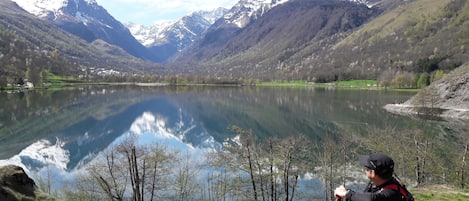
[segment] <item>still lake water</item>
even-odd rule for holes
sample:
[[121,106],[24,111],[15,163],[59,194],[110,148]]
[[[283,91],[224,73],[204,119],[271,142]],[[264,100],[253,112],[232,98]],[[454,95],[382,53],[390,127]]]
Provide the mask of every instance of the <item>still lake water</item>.
[[345,126],[359,132],[369,125],[381,127],[391,123],[404,128],[417,120],[413,118],[391,114],[384,110],[383,106],[390,103],[403,102],[415,94],[407,92],[363,91],[347,90],[329,90],[321,88],[220,87],[147,87],[123,86],[85,86],[81,88],[59,91],[36,91],[10,94],[0,93],[0,165],[9,164],[17,164],[36,174],[52,168],[62,177],[68,177],[71,173],[84,167],[102,151],[130,135],[139,136],[140,140],[146,142],[159,142],[184,151],[199,152],[206,150],[220,149],[223,141],[235,135],[226,128],[231,124],[247,129],[252,129],[254,134],[262,138],[272,136],[280,138],[297,134],[304,134],[313,139],[320,139],[326,135],[333,135],[338,126]]

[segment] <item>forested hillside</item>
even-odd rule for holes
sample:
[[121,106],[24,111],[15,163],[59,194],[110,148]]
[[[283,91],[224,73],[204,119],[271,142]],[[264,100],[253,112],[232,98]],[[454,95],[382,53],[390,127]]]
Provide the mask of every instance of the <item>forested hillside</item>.
[[[78,65],[69,62],[61,56],[56,48],[59,45],[49,44],[42,40],[48,38],[51,40],[56,37],[61,37],[60,33],[52,33],[52,26],[39,22],[34,24],[24,21],[34,17],[25,13],[14,4],[10,2],[0,2],[2,12],[0,14],[0,87],[4,87],[8,84],[20,84],[24,82],[24,79],[29,78],[31,82],[40,83],[41,75],[41,71],[49,71],[66,76],[71,75],[79,74],[79,70]],[[29,32],[34,34],[24,34]]]
[[16,4],[10,1],[0,1],[0,8],[0,87],[4,87],[8,84],[17,84],[22,82],[27,79],[35,85],[40,87],[44,75],[48,73],[63,76],[72,76],[77,78],[98,68],[124,72],[133,72],[137,73],[145,71],[152,72],[157,66],[157,65],[144,62],[131,56],[121,49],[100,40],[89,43],[63,31],[48,22],[41,20],[19,8]]
[[[232,77],[250,77],[270,80],[275,79],[298,79],[321,82],[351,79],[378,79],[380,84],[388,85],[400,78],[398,85],[405,87],[415,87],[417,81],[421,76],[428,80],[437,73],[448,72],[468,60],[469,30],[469,2],[464,0],[430,0],[396,1],[392,4],[383,2],[376,7],[369,8],[364,5],[341,1],[303,0],[294,0],[275,8],[259,19],[240,30],[231,30],[232,36],[227,39],[222,30],[210,32],[179,61],[186,61],[186,67],[179,62],[177,67],[184,66],[183,71],[194,72],[209,72],[214,75]],[[193,66],[202,66],[195,70]]]
[[469,53],[467,49],[469,43],[469,8],[469,2],[465,0],[418,0],[399,7],[378,17],[331,47],[326,55],[312,54],[302,66],[322,66],[316,70],[338,68],[340,72],[334,73],[344,78],[377,78],[383,81],[390,81],[399,74],[410,72],[415,74],[424,73],[431,73],[439,69],[446,71],[451,70],[469,60]]
[[2,1],[0,9],[1,53],[0,61],[2,65],[0,86],[19,83],[25,79],[31,79],[37,86],[44,72],[65,76],[86,77],[96,68],[132,74],[144,74],[159,77],[170,75],[175,77],[200,76],[227,78],[231,80],[248,79],[277,80],[295,79],[316,82],[325,82],[354,79],[375,79],[382,86],[392,85],[404,88],[423,87],[469,60],[469,2],[465,0],[424,0],[368,1],[373,7],[348,1],[330,0],[291,0],[275,7],[242,27],[225,24],[225,18],[219,19],[201,38],[166,65],[146,62],[132,56],[122,49],[101,40],[86,41],[63,31],[50,23],[29,14],[10,1]]
[[469,2],[464,0],[417,0],[400,6],[379,16],[340,40],[331,41],[331,38],[322,40],[318,43],[312,43],[285,62],[286,66],[295,66],[304,75],[314,75],[309,78],[318,81],[332,81],[340,79],[377,79],[381,85],[387,85],[399,79],[406,80],[396,84],[413,88],[420,76],[429,77],[438,70],[450,71],[468,60],[469,56],[466,50],[469,42]]
[[213,74],[235,77],[282,78],[293,78],[292,74],[298,72],[293,65],[289,66],[284,65],[295,53],[299,52],[310,44],[315,44],[324,39],[336,40],[337,35],[357,28],[365,22],[379,14],[379,9],[370,9],[365,5],[346,1],[304,0],[294,0],[275,7],[258,19],[241,29],[233,27],[221,27],[207,32],[206,36],[190,49],[190,53],[180,60],[189,62],[200,61],[203,67],[200,71],[207,71]]

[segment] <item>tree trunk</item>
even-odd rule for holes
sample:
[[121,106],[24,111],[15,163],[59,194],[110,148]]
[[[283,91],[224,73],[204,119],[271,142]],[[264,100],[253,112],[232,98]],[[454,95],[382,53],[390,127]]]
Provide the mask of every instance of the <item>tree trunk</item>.
[[465,173],[466,157],[468,152],[468,148],[469,144],[465,144],[465,146],[463,154],[461,161],[460,173],[461,181],[461,188],[464,189],[465,187]]
[[254,199],[257,201],[258,199],[257,192],[256,183],[254,175],[253,164],[251,153],[250,147],[251,146],[247,145],[247,155],[249,168],[251,181],[253,188]]

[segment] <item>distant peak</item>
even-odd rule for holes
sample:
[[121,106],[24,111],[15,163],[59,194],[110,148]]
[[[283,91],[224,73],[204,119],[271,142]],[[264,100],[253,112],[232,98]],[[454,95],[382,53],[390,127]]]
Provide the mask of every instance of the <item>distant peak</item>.
[[42,17],[46,16],[47,15],[51,12],[55,13],[60,12],[59,10],[64,7],[68,5],[68,1],[66,0],[32,0],[34,1],[28,0],[12,0],[25,10],[37,16]]
[[94,0],[12,0],[25,10],[32,14],[33,14],[39,17],[55,16],[55,17],[63,14],[62,10],[68,6],[69,6],[69,4],[78,6],[79,5],[87,5],[96,6],[98,5],[96,1]]
[[225,23],[235,25],[240,28],[244,27],[251,22],[252,18],[258,18],[266,13],[272,8],[281,4],[288,2],[290,0],[242,0],[237,4],[229,11],[224,15]]

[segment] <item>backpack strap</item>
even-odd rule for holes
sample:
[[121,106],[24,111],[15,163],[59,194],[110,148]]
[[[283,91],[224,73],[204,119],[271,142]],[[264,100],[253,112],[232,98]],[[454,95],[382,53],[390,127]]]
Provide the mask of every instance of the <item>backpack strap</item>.
[[391,184],[388,184],[382,187],[383,190],[389,189],[394,190],[400,192],[400,193],[403,197],[407,199],[409,195],[408,194],[404,187],[401,187],[400,185],[393,183],[389,183]]

